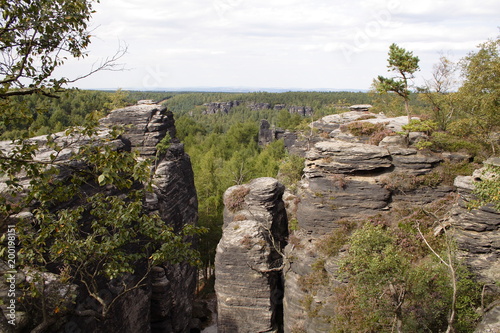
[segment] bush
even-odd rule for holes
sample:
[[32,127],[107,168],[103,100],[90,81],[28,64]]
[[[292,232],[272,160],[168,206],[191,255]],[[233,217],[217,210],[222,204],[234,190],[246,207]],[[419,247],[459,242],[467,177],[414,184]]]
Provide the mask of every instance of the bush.
[[[331,320],[333,332],[390,332],[397,320],[402,332],[440,332],[445,330],[448,324],[448,311],[451,307],[452,293],[448,271],[424,245],[420,246],[416,243],[424,243],[405,226],[388,226],[367,222],[362,228],[355,231],[350,238],[348,254],[340,262],[340,271],[349,283],[340,285],[334,288],[334,315]],[[480,286],[472,280],[466,268],[455,262],[458,279],[458,291],[456,307],[457,316],[454,327],[456,332],[471,332],[478,315],[473,311],[480,303]],[[437,238],[431,241],[433,248],[440,252],[448,240],[444,238]],[[425,214],[418,213],[411,218],[412,225],[424,218],[430,218]],[[401,241],[409,236],[414,246],[406,247]],[[432,222],[423,229],[424,234],[432,234]],[[429,205],[425,208],[431,210],[433,206]],[[422,248],[415,252],[415,246]]]
[[489,148],[489,147],[484,145],[477,141],[462,137],[453,135],[445,132],[434,132],[430,138],[430,140],[433,144],[432,148],[435,150],[439,150],[453,152],[457,152],[462,151],[467,153],[474,157],[479,161],[483,159],[488,156],[485,155]]
[[378,123],[374,124],[375,123],[357,121],[356,122],[352,122],[341,126],[340,128],[342,132],[349,132],[355,136],[369,136],[377,132],[380,132],[384,130],[386,124],[382,123]]
[[239,186],[230,193],[230,195],[225,198],[225,205],[228,210],[233,213],[239,210],[243,207],[246,195],[248,194],[250,190],[248,187],[244,186]]
[[409,124],[402,126],[402,129],[409,132],[423,132],[429,135],[438,128],[438,124],[432,120],[428,120],[412,119]]
[[379,145],[379,144],[386,136],[390,136],[394,134],[394,131],[391,130],[387,128],[382,129],[382,130],[375,132],[371,135],[368,143],[372,145]]
[[473,134],[474,134],[476,126],[474,125],[474,121],[471,119],[465,118],[467,119],[461,119],[453,122],[448,125],[447,130],[449,134],[453,135],[463,137],[469,136]]
[[315,295],[320,287],[328,285],[329,278],[327,273],[325,269],[325,259],[318,259],[311,265],[312,271],[307,275],[301,276],[298,281],[298,283],[302,291],[310,294]]
[[471,203],[472,205],[471,207],[484,205],[489,203],[493,204],[493,206],[496,210],[500,211],[500,167],[492,166],[488,166],[486,172],[488,172],[490,176],[487,178],[480,181],[475,182],[475,188],[473,192],[479,199]]
[[316,246],[319,252],[327,256],[327,257],[336,256],[342,247],[346,244],[351,233],[356,227],[356,222],[345,220],[337,220],[338,227],[331,232],[320,239]]

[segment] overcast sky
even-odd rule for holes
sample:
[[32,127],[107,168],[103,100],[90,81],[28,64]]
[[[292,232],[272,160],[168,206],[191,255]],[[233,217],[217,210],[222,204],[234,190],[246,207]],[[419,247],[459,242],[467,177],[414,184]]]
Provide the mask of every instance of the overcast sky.
[[94,6],[96,11],[91,22],[93,41],[89,49],[89,57],[82,61],[68,63],[63,72],[69,76],[84,72],[95,62],[114,54],[121,45],[128,45],[128,53],[119,60],[128,68],[121,72],[102,72],[78,82],[79,88],[159,90],[191,87],[242,87],[258,90],[277,88],[296,90],[330,89],[335,90],[352,89],[367,90],[377,75],[391,75],[386,71],[388,47],[394,42],[419,56],[421,71],[417,73],[417,82],[428,77],[441,52],[456,61],[475,49],[478,44],[500,34],[500,0],[423,0],[415,1],[393,0],[150,0],[102,0]]

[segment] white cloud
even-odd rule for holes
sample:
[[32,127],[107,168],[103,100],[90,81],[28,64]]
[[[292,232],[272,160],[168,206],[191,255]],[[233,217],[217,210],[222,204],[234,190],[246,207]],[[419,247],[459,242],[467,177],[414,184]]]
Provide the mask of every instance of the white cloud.
[[[500,13],[500,3],[496,0],[485,0],[480,3],[467,0],[422,0],[417,4],[400,0],[365,0],[361,1],[319,0],[186,0],[182,1],[164,0],[105,0],[95,6],[97,12],[92,23],[95,40],[90,49],[89,62],[113,53],[120,40],[129,45],[129,52],[123,59],[131,70],[123,73],[103,73],[81,82],[82,87],[116,88],[123,87],[165,88],[195,86],[248,86],[256,88],[279,87],[314,88],[351,88],[368,89],[372,78],[385,72],[388,47],[393,41],[415,52],[427,68],[438,59],[438,52],[453,51],[459,58],[474,49],[478,43],[498,34],[496,14]],[[71,71],[89,65],[84,62],[71,63]]]

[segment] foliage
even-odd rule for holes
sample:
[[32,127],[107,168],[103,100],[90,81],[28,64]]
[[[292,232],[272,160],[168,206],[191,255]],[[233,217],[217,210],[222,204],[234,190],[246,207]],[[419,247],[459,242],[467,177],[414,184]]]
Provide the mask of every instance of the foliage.
[[[9,216],[31,206],[33,217],[22,219],[16,225],[21,246],[18,255],[18,269],[34,268],[38,270],[62,274],[66,282],[76,284],[82,288],[101,305],[101,312],[95,316],[105,317],[116,300],[127,292],[141,286],[152,265],[163,263],[189,262],[196,265],[198,254],[191,246],[190,239],[202,231],[189,225],[181,230],[174,230],[162,221],[158,215],[147,211],[143,203],[145,196],[151,189],[150,161],[142,159],[137,153],[117,150],[110,142],[121,134],[119,129],[114,129],[108,142],[102,142],[95,130],[95,119],[88,118],[88,124],[80,130],[75,128],[65,132],[72,140],[59,144],[48,137],[48,145],[55,151],[48,163],[31,162],[37,145],[21,146],[9,154],[2,154],[2,172],[9,177],[10,198],[15,199],[21,185],[17,176],[23,169],[30,177],[30,187],[26,195],[12,202],[8,195],[2,196],[1,209],[4,216]],[[121,293],[111,300],[105,300],[98,294],[103,282],[117,280],[122,280],[124,288]],[[56,164],[59,153],[83,139],[88,142],[72,155],[70,164]],[[35,303],[44,300],[30,294],[30,290],[25,290]],[[129,274],[138,274],[135,279],[122,279]],[[49,315],[54,310],[42,307]]]
[[[445,132],[434,132],[430,138],[430,140],[433,144],[431,148],[438,151],[459,152],[464,152],[473,156],[478,163],[487,157],[488,147],[485,143],[477,140],[477,138],[473,135],[465,137],[460,135],[455,135]],[[450,129],[454,123],[453,123],[449,125]]]
[[475,188],[473,192],[479,199],[471,204],[476,207],[485,205],[491,203],[496,210],[500,211],[500,167],[491,165],[488,165],[485,171],[483,171],[483,180],[474,182]]
[[[397,225],[388,225],[376,219],[366,223],[350,236],[348,255],[341,260],[341,270],[344,277],[349,280],[349,284],[341,284],[334,287],[335,303],[334,315],[331,319],[332,332],[387,332],[396,330],[403,332],[441,332],[448,326],[448,310],[452,305],[452,294],[451,281],[444,267],[423,243],[422,238],[418,237],[415,223],[420,223],[424,228],[425,238],[432,238],[432,220],[427,213],[419,214],[432,206],[410,213],[406,221],[402,221]],[[472,281],[467,269],[454,261],[457,268],[457,319],[454,326],[456,332],[469,332],[478,316],[473,313],[480,300],[480,289],[478,284]],[[432,239],[432,246],[440,253],[445,249],[444,243],[446,239]],[[432,302],[427,301],[432,297]]]
[[335,223],[339,225],[331,232],[320,239],[316,246],[319,252],[329,257],[337,255],[340,250],[347,242],[351,234],[356,227],[356,223],[352,221],[344,220],[340,220]]
[[[453,306],[455,310],[453,325],[455,332],[472,332],[479,315],[475,312],[481,301],[481,285],[476,282],[468,270],[455,256],[456,246],[446,235],[433,235],[436,222],[447,215],[457,196],[451,195],[424,205],[415,206],[395,203],[391,211],[360,220],[337,221],[339,228],[315,242],[316,258],[310,273],[300,278],[299,285],[306,294],[301,303],[310,318],[315,318],[330,325],[330,332],[444,332],[448,326],[449,315]],[[428,244],[441,257],[450,255],[454,273],[453,279],[448,269],[429,248]],[[339,271],[333,276],[326,273],[325,264],[328,260],[339,264]],[[314,295],[332,295],[327,298],[321,297],[321,302],[315,302]],[[347,249],[338,255],[338,248]]]
[[287,129],[292,130],[296,128],[300,125],[303,119],[300,115],[296,113],[292,114],[287,110],[283,109],[278,112],[277,123],[278,127]]
[[434,131],[437,129],[437,123],[431,120],[412,119],[408,124],[402,126],[402,129],[409,132],[423,132],[429,135]]
[[166,152],[170,146],[171,141],[172,139],[169,132],[168,131],[165,135],[156,146],[157,154],[156,152],[157,157],[158,157],[166,153]]
[[431,80],[425,80],[425,87],[419,88],[421,98],[422,98],[431,104],[430,108],[433,120],[436,122],[440,130],[446,130],[448,125],[457,115],[457,96],[452,91],[456,88],[457,82],[455,74],[458,69],[458,65],[454,63],[444,56],[441,56],[438,63],[434,65]]
[[376,90],[381,93],[394,92],[403,99],[405,103],[405,108],[408,118],[408,122],[410,122],[411,118],[409,106],[410,86],[410,80],[414,78],[414,73],[419,70],[419,57],[413,56],[413,52],[405,50],[406,49],[400,47],[393,43],[389,49],[388,67],[390,71],[397,73],[398,76],[393,78],[387,78],[379,75],[373,84]]
[[[4,140],[50,134],[62,131],[71,126],[79,126],[83,124],[86,116],[93,112],[98,111],[101,117],[116,108],[131,104],[133,101],[129,99],[128,94],[119,91],[115,93],[98,91],[85,91],[73,89],[68,89],[65,92],[58,94],[58,98],[48,98],[39,94],[11,97],[0,115],[0,128],[1,132],[0,139]],[[10,112],[7,110],[15,110],[15,118],[9,118]]]
[[491,150],[495,153],[498,144],[493,133],[498,130],[500,123],[500,80],[498,79],[500,71],[500,36],[494,40],[490,40],[480,45],[478,52],[471,52],[462,62],[462,74],[464,82],[457,92],[461,114],[472,121],[474,127],[478,129],[477,133],[483,141],[491,146]]
[[230,195],[226,198],[225,202],[225,206],[227,207],[229,211],[234,212],[235,212],[241,209],[244,203],[244,200],[246,196],[249,192],[251,190],[247,187],[242,185],[231,191]]
[[[325,269],[325,260],[320,258],[313,262],[311,266],[311,271],[309,274],[305,275],[299,277],[298,284],[303,292],[315,296],[321,286],[327,285],[329,278],[327,273]],[[311,304],[308,305],[310,306],[306,308],[310,314],[312,309]]]
[[259,118],[249,121],[237,121],[242,115],[236,112],[234,114],[222,115],[205,115],[201,118],[186,116],[181,116],[176,122],[177,132],[184,142],[186,151],[190,156],[192,161],[199,203],[199,224],[208,229],[208,233],[203,234],[199,242],[203,265],[206,272],[214,263],[215,250],[222,233],[223,209],[223,193],[231,186],[244,184],[254,178],[267,176],[276,177],[280,168],[282,159],[286,156],[283,140],[277,140],[264,147],[259,147],[257,139]]
[[63,64],[68,56],[79,58],[86,56],[84,51],[89,44],[91,36],[87,30],[87,25],[93,11],[91,1],[84,0],[72,1],[63,0],[53,1],[49,0],[31,1],[7,0],[1,2],[2,17],[0,19],[1,51],[3,58],[0,68],[0,98],[18,95],[30,95],[36,92],[50,94],[57,90],[69,80],[65,78],[56,79],[52,77],[54,70]]
[[292,189],[296,186],[297,182],[301,180],[303,174],[304,164],[305,159],[299,156],[291,154],[286,154],[279,167],[279,171],[277,177],[280,182],[285,185],[287,189]]

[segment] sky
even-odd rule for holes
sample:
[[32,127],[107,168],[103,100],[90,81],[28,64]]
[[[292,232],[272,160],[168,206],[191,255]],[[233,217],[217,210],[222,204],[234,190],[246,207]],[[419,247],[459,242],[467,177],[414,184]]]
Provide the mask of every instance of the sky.
[[93,6],[96,11],[90,23],[92,42],[85,60],[69,60],[62,69],[64,76],[78,76],[117,52],[120,48],[127,47],[127,53],[118,61],[125,70],[113,72],[103,71],[74,84],[83,89],[115,89],[160,90],[217,88],[244,89],[263,91],[273,89],[296,90],[368,90],[377,75],[392,76],[386,71],[389,46],[394,42],[419,57],[421,70],[416,73],[415,84],[421,84],[431,76],[433,66],[442,54],[455,61],[476,50],[479,44],[500,35],[500,0],[421,0],[417,1],[389,0],[150,0],[102,0]]

